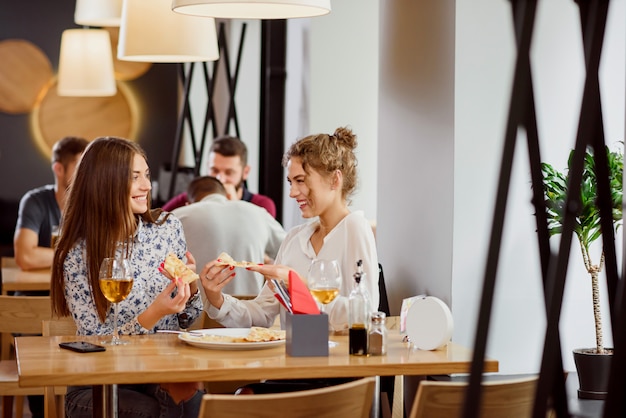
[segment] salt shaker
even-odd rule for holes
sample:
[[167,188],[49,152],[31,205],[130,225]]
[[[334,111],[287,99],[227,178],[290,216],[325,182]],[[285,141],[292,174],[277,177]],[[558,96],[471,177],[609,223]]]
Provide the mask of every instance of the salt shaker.
[[368,355],[385,355],[386,353],[387,340],[386,317],[385,313],[379,311],[377,312],[372,312],[370,328],[368,338]]

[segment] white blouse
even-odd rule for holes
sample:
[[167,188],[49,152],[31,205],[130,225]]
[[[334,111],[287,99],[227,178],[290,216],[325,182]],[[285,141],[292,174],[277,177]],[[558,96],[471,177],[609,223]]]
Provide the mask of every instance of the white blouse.
[[[356,211],[349,214],[326,235],[321,250],[316,254],[309,240],[319,224],[318,220],[294,227],[288,233],[279,250],[275,263],[291,267],[303,278],[307,277],[309,265],[313,259],[335,259],[339,262],[342,275],[342,282],[339,296],[326,307],[331,327],[335,330],[345,329],[348,325],[348,297],[354,286],[353,276],[356,271],[356,262],[362,259],[365,276],[362,281],[370,296],[371,310],[377,310],[379,301],[378,280],[378,262],[374,236],[370,225],[362,211]],[[257,297],[248,301],[237,300],[229,295],[224,295],[224,302],[220,310],[209,304],[207,311],[209,317],[228,327],[271,326],[282,307],[275,298],[271,289],[266,284]]]

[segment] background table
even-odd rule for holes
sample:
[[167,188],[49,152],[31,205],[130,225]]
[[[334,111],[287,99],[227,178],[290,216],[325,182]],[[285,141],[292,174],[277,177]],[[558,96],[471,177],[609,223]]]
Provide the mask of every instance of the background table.
[[2,294],[6,295],[11,291],[50,291],[51,269],[48,268],[26,271],[20,269],[13,258],[3,257],[1,270],[2,284]]

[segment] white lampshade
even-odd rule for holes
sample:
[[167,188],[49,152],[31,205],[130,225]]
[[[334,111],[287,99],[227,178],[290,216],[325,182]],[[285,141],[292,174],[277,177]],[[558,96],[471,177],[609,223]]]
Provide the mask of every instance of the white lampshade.
[[61,40],[57,92],[59,96],[112,96],[116,94],[116,86],[110,40],[108,32],[103,29],[70,29],[63,32]]
[[96,26],[119,27],[121,22],[122,0],[77,0],[76,3],[74,18],[76,24],[86,26]]
[[195,16],[189,16],[171,12],[171,0],[124,0],[118,47],[118,59],[130,61],[179,63],[184,62],[212,61],[219,59],[219,52],[214,19]]
[[330,0],[172,0],[172,10],[179,13],[201,16],[206,16],[218,18],[261,19],[282,19],[321,16],[330,13],[331,9]]

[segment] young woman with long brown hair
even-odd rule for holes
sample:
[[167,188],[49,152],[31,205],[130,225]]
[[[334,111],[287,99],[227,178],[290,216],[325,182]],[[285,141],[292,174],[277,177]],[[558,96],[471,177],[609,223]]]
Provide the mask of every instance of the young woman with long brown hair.
[[[72,316],[76,324],[78,335],[111,335],[113,331],[113,308],[99,289],[98,274],[102,259],[123,253],[129,259],[133,276],[133,287],[127,298],[119,303],[120,335],[153,333],[158,329],[179,329],[177,314],[184,312],[193,320],[202,312],[202,303],[196,283],[187,284],[179,280],[171,280],[160,272],[163,261],[170,251],[182,259],[185,255],[195,270],[195,262],[187,249],[182,226],[178,219],[163,211],[150,209],[151,189],[150,175],[145,153],[136,143],[121,138],[101,137],[90,143],[78,164],[68,197],[61,234],[54,256],[51,291],[53,312],[61,316]],[[186,384],[120,385],[118,391],[118,409],[120,417],[197,417],[202,394],[201,386],[195,382]],[[91,416],[93,407],[91,387],[69,387],[66,399],[66,413],[69,418]]]

